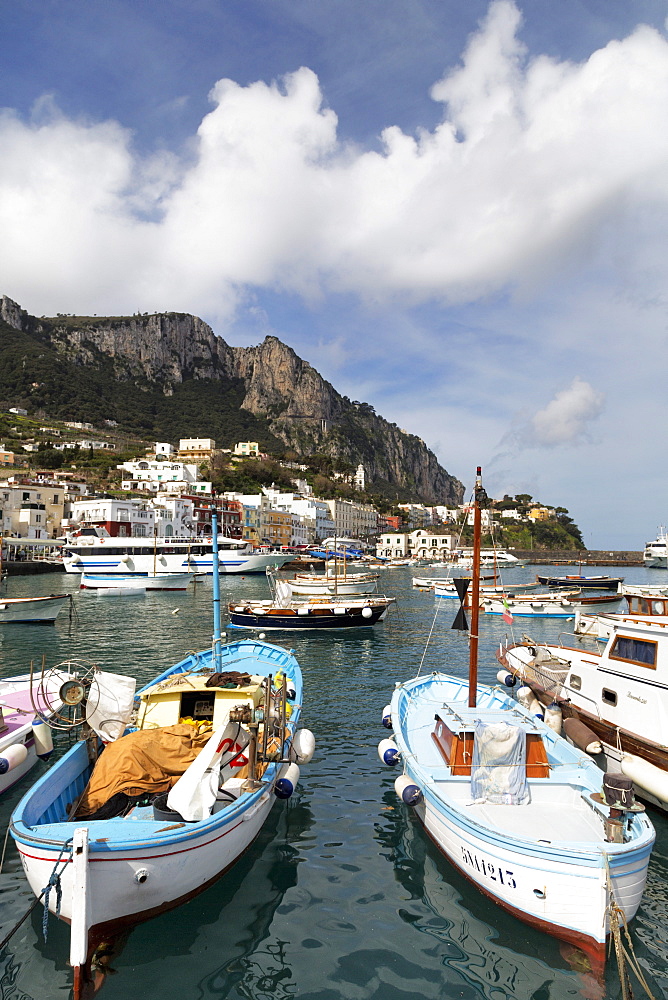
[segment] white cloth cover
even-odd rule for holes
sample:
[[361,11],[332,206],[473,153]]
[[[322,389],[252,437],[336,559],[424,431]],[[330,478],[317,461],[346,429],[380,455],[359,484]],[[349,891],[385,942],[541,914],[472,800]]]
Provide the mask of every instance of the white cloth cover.
[[471,774],[471,790],[474,802],[488,802],[498,804],[520,805],[530,802],[530,794],[526,776],[526,734],[523,728],[503,722],[488,724],[478,721],[475,723],[473,756]]
[[105,743],[116,741],[124,733],[132,714],[136,684],[136,679],[123,675],[97,670],[94,675],[86,703],[86,721]]
[[290,605],[292,598],[292,589],[290,585],[287,581],[279,581],[276,585],[276,603],[279,608],[286,608]]
[[[187,821],[199,821],[209,816],[215,802],[220,780],[221,765],[235,756],[238,748],[242,749],[247,746],[250,738],[247,732],[236,722],[228,722],[225,727],[220,727],[210,738],[193,762],[173,786],[168,795],[167,806],[176,811]],[[223,749],[219,751],[221,744]]]

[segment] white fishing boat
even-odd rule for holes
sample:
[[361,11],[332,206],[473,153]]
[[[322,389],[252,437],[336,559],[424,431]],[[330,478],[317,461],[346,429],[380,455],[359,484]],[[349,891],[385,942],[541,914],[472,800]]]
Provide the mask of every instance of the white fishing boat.
[[527,596],[509,595],[502,597],[484,597],[483,608],[486,614],[500,615],[506,618],[548,618],[573,620],[579,611],[587,611],[591,613],[597,613],[615,610],[622,602],[622,595],[610,595],[588,596],[578,593],[568,596],[563,591],[549,594],[536,594]]
[[668,535],[664,526],[660,526],[657,537],[654,541],[647,542],[643,554],[643,563],[648,568],[655,568],[664,569],[668,568]]
[[47,684],[32,683],[32,678],[29,673],[0,680],[0,793],[5,791],[25,776],[36,763],[38,759],[47,760],[53,751],[51,732],[46,721],[62,707],[58,692],[69,676],[66,672],[55,671]]
[[193,574],[185,573],[159,573],[143,575],[101,574],[92,574],[82,573],[80,589],[106,590],[110,589],[121,592],[129,590],[158,591],[185,591],[194,578]]
[[[83,529],[94,532],[69,540],[63,551],[63,565],[68,573],[138,575],[147,576],[152,573],[201,574],[210,576],[213,572],[213,541],[202,537],[190,540],[177,538],[124,538],[98,534],[97,529]],[[220,537],[218,541],[219,551],[219,573],[224,574],[238,573],[243,574],[264,573],[268,567],[280,567],[295,557],[290,553],[268,552],[256,552],[248,541]]]
[[70,595],[65,594],[36,597],[0,597],[0,624],[53,624],[64,606],[71,601]]
[[542,705],[554,703],[560,708],[567,725],[571,719],[583,724],[574,737],[582,748],[593,747],[606,770],[625,775],[633,780],[638,795],[664,810],[668,810],[668,749],[666,745],[666,721],[668,717],[668,616],[626,613],[600,617],[605,647],[598,649],[555,643],[540,643],[526,638],[520,643],[507,643],[498,651],[501,664],[528,686]]
[[[138,692],[136,716],[130,720],[134,683],[128,678],[94,672],[90,686],[81,681],[81,697],[95,709],[86,716],[97,737],[77,743],[21,801],[12,816],[10,829],[32,890],[40,898],[47,884],[60,890],[47,894],[48,909],[70,924],[70,963],[74,969],[74,999],[79,1000],[91,979],[91,959],[97,944],[136,924],[183,903],[212,884],[238,859],[259,833],[276,799],[290,797],[299,777],[299,764],[311,759],[314,744],[312,733],[297,729],[302,703],[302,674],[294,655],[281,647],[249,639],[221,646],[218,584],[214,574],[214,633],[212,649],[190,654]],[[134,721],[136,727],[124,732],[127,721]]]
[[376,590],[379,577],[379,573],[354,573],[340,572],[330,573],[323,574],[296,574],[288,580],[293,593],[308,595],[357,595],[370,593]]
[[[591,760],[504,691],[477,684],[478,614],[478,553],[475,549],[468,681],[437,671],[397,684],[390,705],[383,711],[383,723],[393,730],[393,737],[382,741],[378,749],[381,760],[394,767],[401,761],[402,773],[394,783],[399,797],[413,808],[426,830],[450,861],[487,896],[520,919],[586,951],[594,962],[603,963],[613,903],[629,921],[640,904],[655,832],[642,807],[612,781],[601,796],[601,772]],[[474,505],[476,541],[480,536],[480,509],[487,500],[478,470]]]

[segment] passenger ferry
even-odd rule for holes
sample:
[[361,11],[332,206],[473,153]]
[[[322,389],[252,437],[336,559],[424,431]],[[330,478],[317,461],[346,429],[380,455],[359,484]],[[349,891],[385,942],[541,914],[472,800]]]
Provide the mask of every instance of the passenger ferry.
[[[63,550],[63,565],[68,573],[113,574],[148,576],[157,573],[189,573],[213,575],[213,545],[209,538],[199,537],[191,540],[171,537],[143,538],[139,537],[123,538],[101,534],[95,529],[84,529],[79,536],[68,541]],[[218,545],[220,573],[265,573],[267,566],[278,567],[295,558],[291,553],[257,552],[248,541],[219,537]]]
[[647,542],[643,554],[643,561],[646,568],[668,568],[668,535],[666,532],[666,528],[662,526],[659,530],[657,538],[653,541]]

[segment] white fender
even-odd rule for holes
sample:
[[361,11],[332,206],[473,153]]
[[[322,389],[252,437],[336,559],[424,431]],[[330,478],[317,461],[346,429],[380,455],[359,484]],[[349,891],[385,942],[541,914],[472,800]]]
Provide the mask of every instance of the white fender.
[[517,700],[526,708],[529,708],[530,702],[535,697],[530,687],[526,686],[523,686],[517,689],[516,696]]
[[41,719],[35,717],[32,726],[32,730],[34,737],[35,747],[35,751],[38,757],[43,760],[47,760],[53,751],[53,741],[51,729],[47,723]]
[[512,674],[506,670],[502,669],[498,671],[497,676],[497,681],[507,687],[514,687],[516,683],[516,677]]
[[390,729],[392,728],[391,707],[388,703],[384,708],[382,712],[382,724],[385,728]]
[[0,774],[5,774],[21,764],[27,759],[28,751],[24,744],[14,744],[4,749],[0,758]]
[[315,736],[309,729],[301,729],[296,732],[291,744],[289,752],[289,756],[290,760],[302,765],[307,764],[312,760],[315,749]]
[[623,753],[621,760],[621,769],[623,774],[631,779],[637,785],[664,803],[668,803],[668,773],[650,762],[631,754]]
[[277,798],[284,799],[290,798],[296,788],[300,775],[300,769],[296,763],[290,763],[285,770],[281,771],[281,776],[275,781],[274,791]]
[[397,745],[393,739],[383,739],[378,745],[377,751],[381,762],[391,767],[396,765],[400,759],[400,753]]
[[422,791],[416,783],[405,774],[401,774],[395,780],[394,785],[397,796],[407,805],[412,806],[416,806],[422,801],[423,797]]
[[562,724],[562,710],[556,702],[553,702],[544,709],[544,721],[552,730],[558,734],[561,734]]

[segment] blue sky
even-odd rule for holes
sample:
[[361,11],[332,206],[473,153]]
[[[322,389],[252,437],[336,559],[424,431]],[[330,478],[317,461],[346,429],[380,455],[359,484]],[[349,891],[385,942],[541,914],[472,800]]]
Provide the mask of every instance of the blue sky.
[[640,548],[668,518],[663,440],[665,426],[668,166],[668,47],[665,2],[624,0],[468,0],[160,0],[0,0],[3,41],[0,86],[0,290],[37,315],[179,310],[198,314],[230,343],[247,345],[274,333],[348,396],[372,403],[380,414],[422,437],[448,470],[470,486],[476,464],[481,464],[490,494],[525,492],[571,511],[589,547]]

